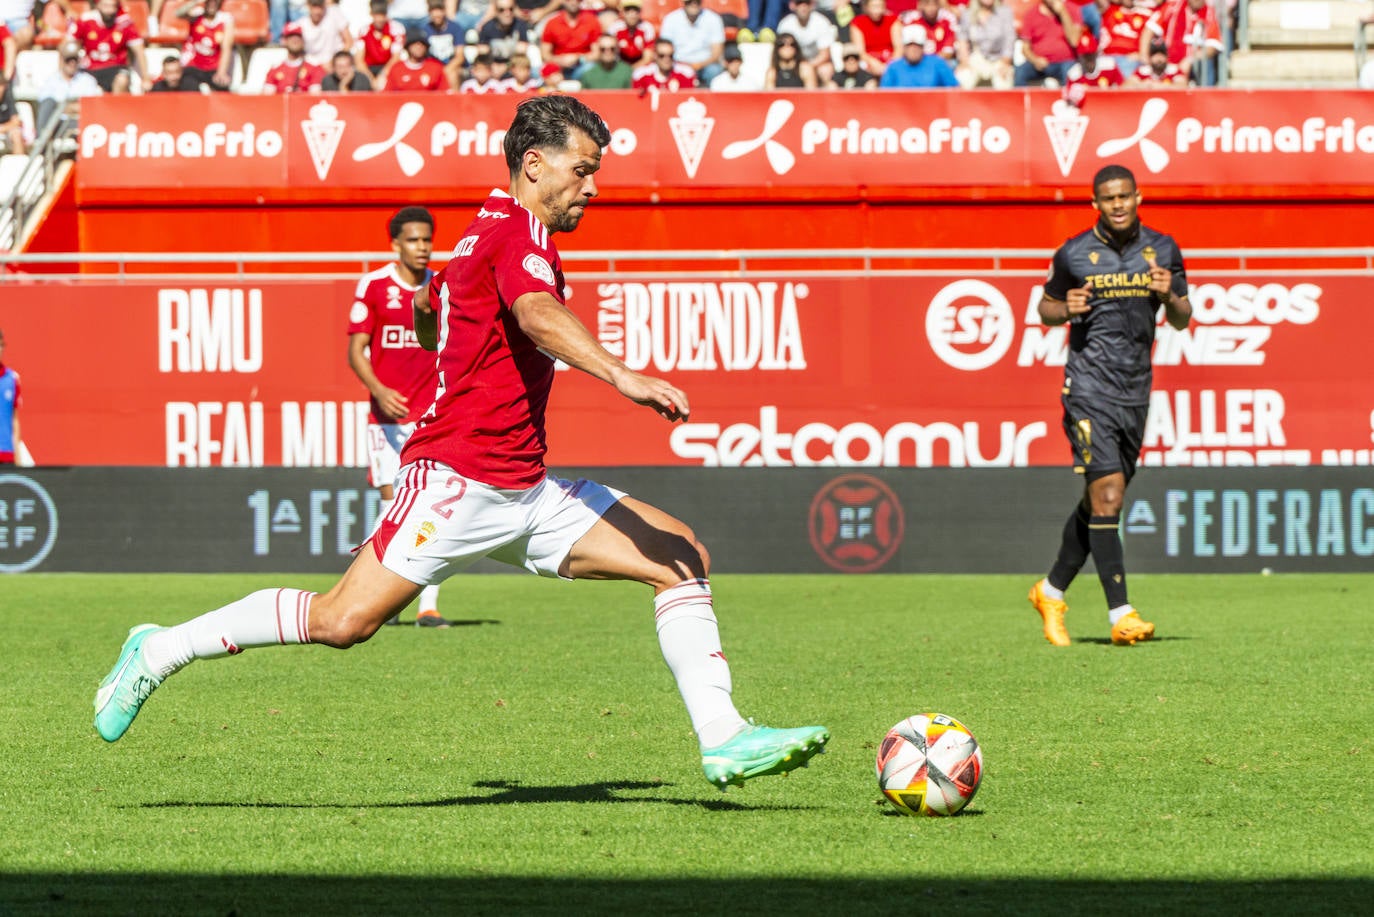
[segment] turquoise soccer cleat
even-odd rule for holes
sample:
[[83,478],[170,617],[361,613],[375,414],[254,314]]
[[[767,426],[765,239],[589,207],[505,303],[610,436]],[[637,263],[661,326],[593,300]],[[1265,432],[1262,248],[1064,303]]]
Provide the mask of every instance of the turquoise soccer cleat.
[[114,667],[98,688],[94,701],[95,713],[94,726],[106,742],[115,742],[127,731],[145,701],[161,682],[161,678],[148,669],[141,652],[142,643],[151,634],[163,628],[151,624],[142,624],[131,629]]
[[776,728],[756,725],[751,722],[728,741],[719,746],[702,751],[702,764],[706,779],[723,791],[730,785],[742,786],[746,779],[775,774],[783,774],[806,764],[815,755],[822,752],[830,736],[826,727]]

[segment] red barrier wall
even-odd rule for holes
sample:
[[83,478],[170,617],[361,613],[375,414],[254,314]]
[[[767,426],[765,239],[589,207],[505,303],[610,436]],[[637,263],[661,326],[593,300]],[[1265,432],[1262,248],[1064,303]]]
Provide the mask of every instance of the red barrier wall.
[[[1067,344],[1066,327],[1044,328],[1036,317],[1037,279],[953,272],[941,277],[809,278],[800,271],[739,281],[694,279],[671,282],[574,281],[569,305],[608,348],[636,368],[674,379],[692,398],[692,423],[671,427],[581,372],[559,373],[550,415],[551,461],[564,465],[761,465],[1001,466],[1062,465],[1068,458],[1059,426],[1058,394]],[[352,465],[362,463],[367,402],[345,363],[346,320],[353,284],[341,281],[222,285],[90,282],[55,293],[49,285],[5,286],[0,318],[8,339],[7,359],[25,375],[25,439],[43,463],[182,465]],[[1192,271],[1194,325],[1182,335],[1162,327],[1155,351],[1156,388],[1144,445],[1146,464],[1368,464],[1373,426],[1374,382],[1354,341],[1365,340],[1374,276],[1258,274],[1239,279]]]

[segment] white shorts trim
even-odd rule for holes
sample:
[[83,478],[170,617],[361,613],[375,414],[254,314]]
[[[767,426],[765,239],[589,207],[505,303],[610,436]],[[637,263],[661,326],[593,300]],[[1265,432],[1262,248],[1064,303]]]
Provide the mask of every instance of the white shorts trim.
[[550,476],[527,490],[502,490],[462,476],[446,466],[424,459],[401,467],[391,508],[381,519],[370,541],[384,568],[420,585],[439,583],[485,556],[542,576],[559,578],[559,568],[573,546],[625,493],[584,478],[574,482]]
[[415,430],[415,423],[408,424],[368,424],[366,433],[369,462],[369,483],[374,487],[379,488],[389,485],[394,486],[400,467],[400,456],[402,449]]

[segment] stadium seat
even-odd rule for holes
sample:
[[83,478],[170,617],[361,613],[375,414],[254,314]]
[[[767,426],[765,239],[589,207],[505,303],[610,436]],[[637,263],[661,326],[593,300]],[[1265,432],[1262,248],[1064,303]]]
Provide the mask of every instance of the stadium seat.
[[748,5],[747,0],[704,0],[704,8],[709,9],[719,14],[724,22],[727,40],[733,40],[735,33],[748,22]]
[[178,17],[177,12],[181,4],[176,0],[165,0],[158,18],[158,32],[156,36],[149,39],[150,44],[181,47],[186,40],[189,30],[189,25],[187,21]]
[[66,15],[58,4],[50,2],[44,6],[41,18],[34,41],[34,45],[41,48],[55,49],[62,41],[66,37],[69,21]]
[[774,47],[772,43],[759,42],[743,43],[738,46],[742,58],[741,73],[751,84],[762,87],[772,61]]
[[[18,186],[22,174],[30,160],[29,155],[11,154],[0,157],[0,201],[6,201]],[[24,203],[34,203],[42,191],[42,181],[31,181],[23,194]]]
[[36,101],[39,87],[52,75],[58,72],[60,62],[56,50],[44,49],[28,49],[17,54],[12,85],[14,97],[18,100]]
[[369,27],[371,20],[369,0],[338,0],[338,6],[344,14],[353,35],[358,36]]
[[133,22],[140,36],[144,38],[146,44],[150,37],[149,27],[150,9],[148,0],[123,0],[123,6],[126,13]]
[[[163,63],[166,59],[179,57],[182,49],[165,46],[149,46],[144,49],[145,60],[150,80],[156,80],[161,76]],[[148,91],[149,87],[142,85],[136,73],[131,75],[131,91],[137,95]]]
[[642,7],[643,18],[656,26],[661,26],[664,16],[673,10],[681,8],[681,0],[644,0]]
[[276,47],[259,47],[252,51],[243,79],[235,88],[235,92],[245,95],[261,94],[267,74],[275,67],[287,58],[286,48]]
[[266,0],[224,0],[222,10],[233,18],[235,29],[235,46],[242,49],[254,48],[266,44],[270,36],[270,28],[268,6]]

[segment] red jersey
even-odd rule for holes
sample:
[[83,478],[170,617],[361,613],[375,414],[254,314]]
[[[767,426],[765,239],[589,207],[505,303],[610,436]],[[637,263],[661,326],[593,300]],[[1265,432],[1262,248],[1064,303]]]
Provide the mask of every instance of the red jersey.
[[359,36],[354,46],[362,49],[364,64],[370,67],[386,65],[404,46],[405,29],[399,22],[388,20],[383,29],[379,30],[372,24]]
[[3,45],[3,41],[12,35],[5,23],[0,20],[0,70],[3,70],[6,59]]
[[954,14],[946,9],[942,8],[938,11],[934,25],[926,21],[919,11],[911,11],[901,15],[900,20],[903,25],[919,24],[926,30],[927,38],[925,45],[925,53],[938,55],[945,58],[952,58],[955,53],[955,47],[959,26],[958,21]]
[[618,45],[620,57],[628,63],[635,64],[642,60],[657,38],[656,30],[651,24],[642,21],[632,29],[621,20],[613,28],[612,33]]
[[1102,13],[1102,28],[1099,53],[1111,56],[1138,56],[1140,52],[1140,37],[1150,17],[1150,11],[1113,4]]
[[190,23],[187,37],[184,43],[181,58],[184,66],[205,71],[214,71],[218,69],[221,57],[221,50],[225,34],[232,34],[234,29],[233,18],[228,14],[220,10],[212,19],[202,15],[193,19]]
[[465,230],[448,265],[430,283],[431,302],[439,312],[438,386],[435,401],[405,445],[401,458],[403,464],[426,458],[448,466],[465,476],[501,489],[527,489],[545,478],[545,412],[554,375],[554,362],[525,335],[509,309],[522,294],[542,292],[564,302],[564,277],[557,251],[543,223],[506,193],[494,189],[476,218]]
[[890,61],[894,57],[895,51],[892,42],[892,27],[898,20],[897,15],[885,14],[880,22],[876,23],[867,15],[859,15],[851,22],[851,29],[859,32],[862,36],[866,53],[884,62]]
[[581,10],[576,18],[570,23],[564,13],[560,12],[549,17],[544,28],[542,41],[549,44],[554,55],[563,54],[587,54],[602,32],[600,21],[596,13],[589,10]]
[[1062,93],[1064,98],[1081,109],[1088,88],[1102,88],[1117,87],[1124,84],[1125,78],[1114,59],[1098,54],[1095,67],[1092,71],[1086,71],[1081,61],[1074,63],[1067,72]]
[[662,91],[676,92],[681,89],[690,89],[697,85],[695,72],[691,68],[681,64],[674,64],[669,72],[663,73],[657,64],[649,64],[633,70],[632,81],[632,88],[641,90],[654,87]]
[[286,60],[268,72],[264,82],[264,93],[268,94],[277,93],[306,92],[320,87],[326,74],[324,68],[310,63],[303,58],[295,63]]
[[114,67],[125,68],[129,63],[129,46],[133,43],[142,43],[142,39],[132,19],[123,12],[117,13],[111,25],[107,26],[99,13],[95,9],[90,9],[69,24],[68,36],[81,44],[85,57],[85,66],[89,71]]
[[447,91],[450,87],[442,63],[431,57],[427,57],[418,65],[408,59],[401,59],[387,72],[385,89],[389,91]]
[[1156,73],[1149,64],[1144,64],[1136,70],[1134,76],[1136,80],[1143,82],[1149,82],[1167,84],[1186,85],[1189,77],[1176,64],[1168,63],[1162,73]]
[[[410,423],[419,419],[434,398],[437,380],[435,356],[421,347],[415,334],[412,304],[416,287],[409,286],[399,277],[395,263],[361,276],[349,314],[348,334],[369,334],[370,363],[377,377],[383,384],[397,391],[408,400],[409,410],[405,418],[393,421],[383,415],[375,398],[371,400],[370,422],[377,424]],[[434,273],[427,271],[426,283]]]
[[1148,29],[1163,40],[1168,46],[1168,58],[1171,63],[1178,63],[1188,56],[1199,57],[1204,47],[1210,46],[1220,53],[1222,46],[1219,27],[1213,7],[1209,4],[1196,13],[1189,6],[1186,0],[1170,0],[1152,14],[1147,24]]

